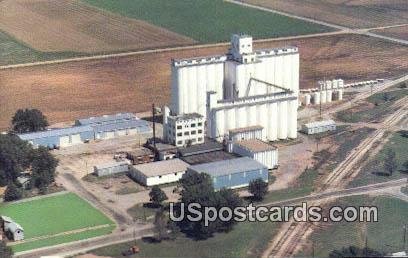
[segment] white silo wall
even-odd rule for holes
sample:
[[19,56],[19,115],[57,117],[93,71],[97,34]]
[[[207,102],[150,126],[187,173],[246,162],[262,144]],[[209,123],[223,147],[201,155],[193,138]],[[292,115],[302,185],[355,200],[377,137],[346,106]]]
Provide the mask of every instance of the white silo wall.
[[218,140],[219,138],[220,140],[225,133],[224,131],[225,129],[224,123],[225,125],[224,118],[225,120],[224,114],[224,110],[217,110],[216,115],[216,133]]
[[321,93],[320,100],[322,104],[326,103],[327,98],[326,95],[327,95],[325,90],[323,90],[319,93]]
[[299,87],[300,75],[299,73],[300,69],[300,57],[299,53],[295,53],[297,54],[291,55],[293,60],[293,62],[291,68],[291,73],[293,77],[292,80],[292,89],[297,95],[299,91]]
[[288,105],[287,101],[283,101],[278,103],[278,117],[279,121],[278,128],[278,138],[281,139],[286,139],[288,135],[287,129],[288,123],[287,114],[288,116]]
[[293,139],[297,138],[297,100],[290,100],[292,101],[288,101],[288,118],[288,137]]
[[332,102],[332,90],[327,90],[326,95],[326,102]]
[[[271,128],[271,124],[268,123],[268,104],[264,104],[259,106],[258,107],[259,110],[257,118],[258,117],[259,124],[261,124],[261,122],[267,126],[265,126],[263,127],[267,130],[270,126]],[[265,133],[262,138],[262,140],[266,140],[267,135]]]
[[304,103],[307,107],[307,105],[310,105],[311,101],[311,95],[309,94],[305,94],[304,99],[305,97],[304,102]]
[[338,92],[338,99],[339,101],[343,100],[343,89],[339,89]]
[[314,92],[313,95],[313,104],[315,105],[319,105],[320,103],[320,92]]
[[278,103],[274,102],[276,103],[270,103],[269,106],[269,111],[268,109],[269,114],[268,127],[264,129],[268,130],[267,131],[267,137],[269,140],[274,141],[278,139],[278,124],[279,126],[278,119]]

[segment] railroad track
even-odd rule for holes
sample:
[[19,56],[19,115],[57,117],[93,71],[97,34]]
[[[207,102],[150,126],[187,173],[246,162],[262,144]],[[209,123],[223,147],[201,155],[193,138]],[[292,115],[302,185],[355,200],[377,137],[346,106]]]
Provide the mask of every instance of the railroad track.
[[[388,117],[382,122],[383,126],[371,134],[352,151],[347,157],[329,176],[325,181],[323,186],[319,191],[325,191],[329,189],[334,189],[345,186],[347,182],[346,179],[353,175],[357,170],[354,169],[357,164],[366,153],[384,134],[388,128],[393,126],[407,115],[408,102],[407,104],[401,106],[398,110]],[[263,257],[269,257],[270,255],[280,257],[285,257],[292,256],[301,241],[305,236],[308,231],[312,228],[314,224],[310,222],[302,223],[295,222],[292,218],[289,225],[274,243],[271,248],[264,253]],[[312,206],[319,204],[322,205],[328,202],[326,199],[325,201],[318,200],[308,203]],[[407,96],[400,101],[401,103],[406,102]]]

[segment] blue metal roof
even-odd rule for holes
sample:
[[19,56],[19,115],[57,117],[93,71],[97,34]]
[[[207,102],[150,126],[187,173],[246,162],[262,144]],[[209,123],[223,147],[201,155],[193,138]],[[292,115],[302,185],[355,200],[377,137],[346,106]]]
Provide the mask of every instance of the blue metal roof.
[[127,121],[125,120],[121,122],[119,121],[115,122],[117,123],[99,124],[95,124],[91,125],[93,128],[95,132],[106,132],[111,131],[128,129],[135,128],[139,130],[140,131],[149,131],[151,130],[147,121],[143,120],[131,120]]
[[130,113],[119,113],[117,114],[111,115],[107,115],[95,117],[86,118],[82,119],[78,119],[77,122],[78,123],[82,125],[102,124],[109,123],[114,123],[119,121],[120,120],[134,120],[138,119],[134,114]]
[[90,126],[84,125],[86,126],[77,126],[66,128],[51,129],[49,130],[37,132],[22,134],[18,135],[20,139],[25,140],[31,140],[41,138],[70,135],[86,132],[93,132],[93,128]]
[[233,174],[247,171],[263,169],[267,169],[267,167],[260,163],[248,157],[243,157],[239,158],[219,161],[197,165],[191,166],[190,169],[201,173],[206,173],[213,177]]

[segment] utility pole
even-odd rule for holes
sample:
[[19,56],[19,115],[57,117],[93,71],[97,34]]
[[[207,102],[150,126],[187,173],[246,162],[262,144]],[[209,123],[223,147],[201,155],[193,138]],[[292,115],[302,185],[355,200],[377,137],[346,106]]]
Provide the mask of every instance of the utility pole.
[[155,105],[153,102],[152,107],[152,114],[153,130],[153,144],[155,150],[156,148],[156,134],[155,119]]

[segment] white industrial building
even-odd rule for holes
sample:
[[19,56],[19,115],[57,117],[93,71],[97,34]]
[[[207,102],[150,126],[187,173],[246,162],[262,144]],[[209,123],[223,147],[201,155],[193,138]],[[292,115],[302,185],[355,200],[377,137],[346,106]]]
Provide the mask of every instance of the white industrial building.
[[244,35],[232,35],[230,51],[226,55],[176,60],[172,61],[172,84],[171,115],[178,115],[196,113],[201,114],[206,120],[206,133],[208,137],[221,141],[229,137],[230,130],[249,127],[263,127],[261,139],[274,141],[280,139],[297,138],[297,115],[299,84],[299,53],[297,47],[292,47],[253,51],[252,44],[252,37]]
[[120,173],[124,173],[129,171],[129,163],[125,161],[120,161],[122,162],[112,162],[98,165],[94,166],[94,174],[98,176],[99,177],[103,176],[107,176],[116,174]]
[[130,176],[135,180],[144,185],[149,186],[164,184],[169,183],[176,182],[181,179],[182,176],[186,171],[189,166],[189,164],[179,159],[176,158],[174,159],[160,161],[144,164],[134,166],[130,171]]
[[20,225],[12,220],[10,217],[5,216],[1,216],[2,227],[4,231],[5,234],[11,239],[15,241],[19,241],[24,240],[24,230],[21,225]]
[[336,123],[332,120],[324,120],[322,121],[318,121],[305,124],[302,127],[302,131],[307,134],[313,134],[322,133],[328,131],[332,131],[336,130]]
[[250,140],[246,140],[242,141],[234,142],[232,147],[232,151],[237,154],[241,156],[249,157],[255,160],[264,165],[269,169],[273,169],[278,167],[278,150],[276,147],[266,143],[260,140],[254,139]]
[[164,138],[166,141],[178,147],[187,146],[196,144],[200,144],[204,143],[204,128],[205,120],[203,116],[197,113],[185,114],[173,116],[169,115],[169,111],[168,107],[165,107],[163,117],[164,124],[167,124],[166,130],[163,132]]

